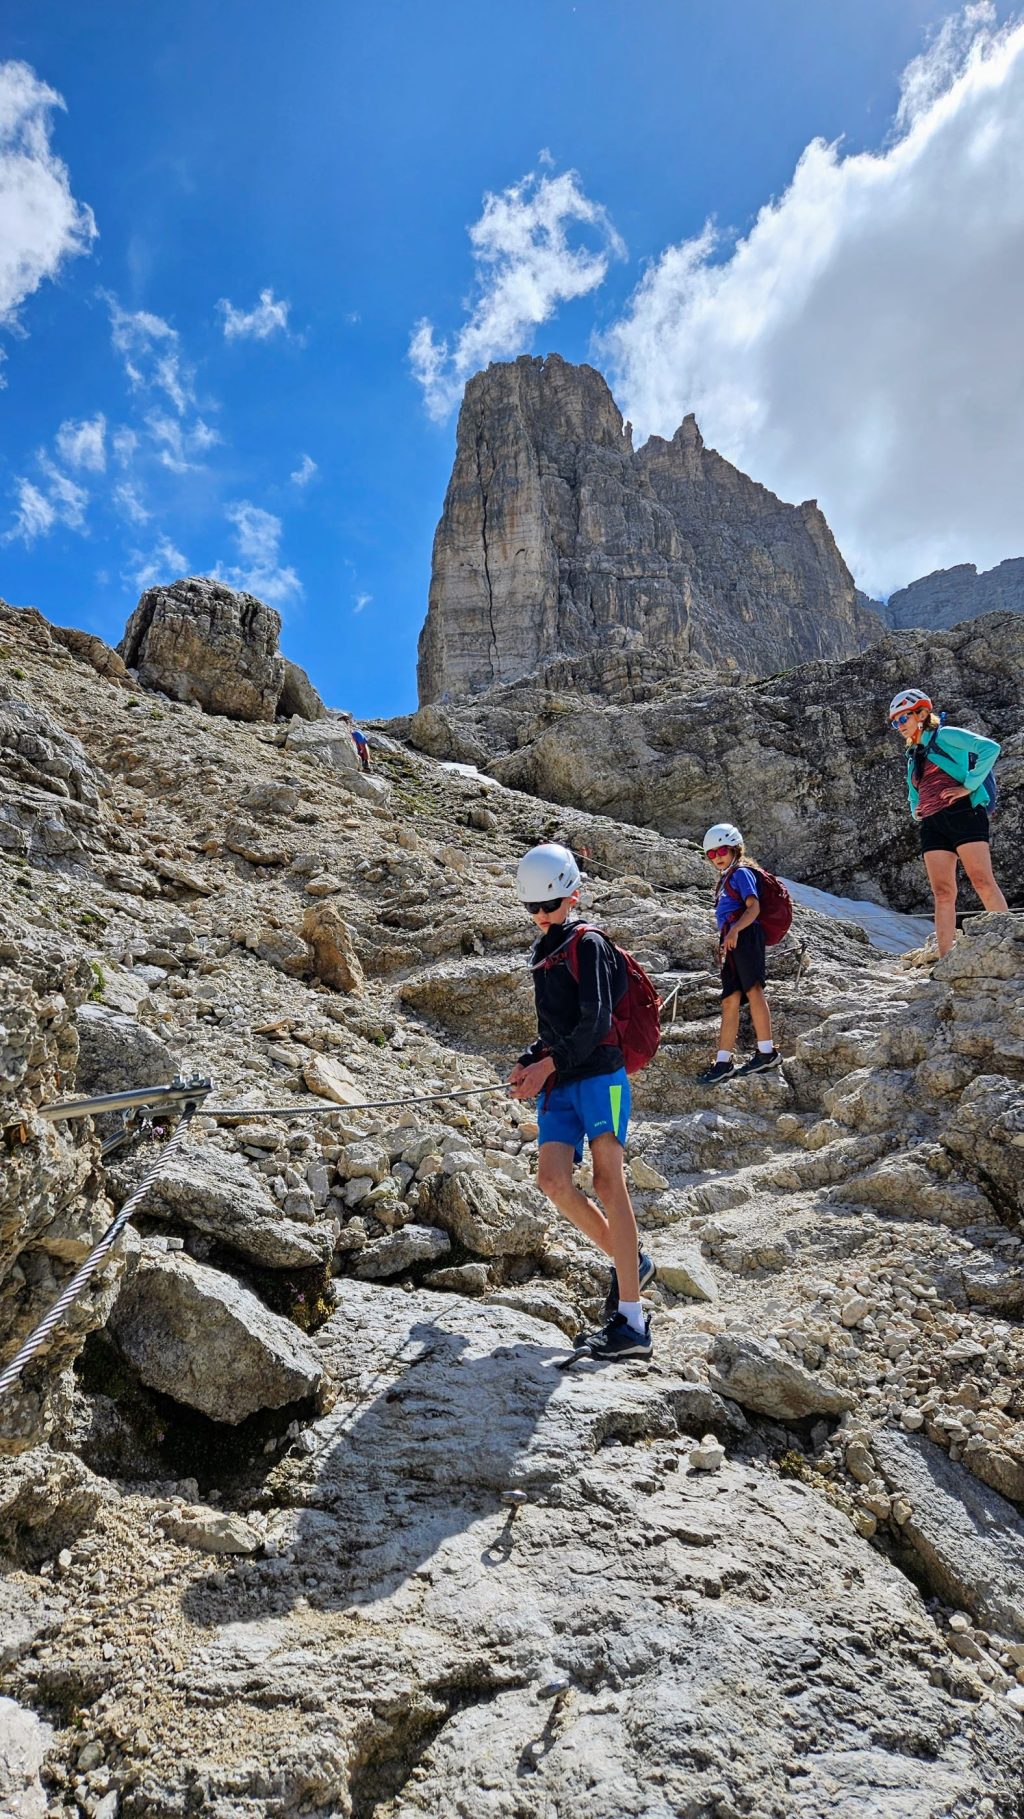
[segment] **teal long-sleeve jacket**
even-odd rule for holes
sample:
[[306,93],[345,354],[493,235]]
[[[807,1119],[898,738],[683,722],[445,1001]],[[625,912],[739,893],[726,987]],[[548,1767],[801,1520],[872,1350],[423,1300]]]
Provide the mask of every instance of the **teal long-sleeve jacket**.
[[[945,771],[957,783],[970,789],[970,802],[973,807],[986,806],[987,794],[984,785],[1001,751],[1000,743],[968,730],[943,723],[925,742],[926,755],[930,761]],[[916,817],[919,793],[914,781],[914,761],[917,748],[911,747],[907,754],[907,786],[911,814]]]

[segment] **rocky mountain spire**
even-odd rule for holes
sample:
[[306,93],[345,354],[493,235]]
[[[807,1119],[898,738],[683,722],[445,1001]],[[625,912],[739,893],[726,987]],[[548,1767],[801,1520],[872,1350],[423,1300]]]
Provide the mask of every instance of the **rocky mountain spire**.
[[745,675],[771,673],[810,658],[850,656],[881,634],[879,621],[859,603],[851,576],[815,501],[789,506],[705,446],[694,417],[688,416],[670,441],[654,436],[637,452],[605,380],[595,369],[550,355],[491,366],[470,380],[461,409],[454,466],[435,540],[429,608],[419,645],[419,689],[422,704],[460,696],[519,678],[550,657],[626,648],[678,663],[735,667]]

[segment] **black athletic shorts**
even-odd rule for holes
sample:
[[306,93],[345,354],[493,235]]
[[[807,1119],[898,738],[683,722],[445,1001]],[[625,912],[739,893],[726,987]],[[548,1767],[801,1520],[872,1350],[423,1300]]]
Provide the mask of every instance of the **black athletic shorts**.
[[978,842],[988,843],[990,839],[989,818],[987,810],[981,807],[972,807],[966,799],[963,805],[950,806],[927,816],[918,824],[921,855],[934,851],[943,851],[955,854],[962,845]]
[[764,932],[758,920],[740,931],[736,947],[725,954],[721,970],[723,1000],[739,991],[745,999],[751,988],[766,983],[766,948]]

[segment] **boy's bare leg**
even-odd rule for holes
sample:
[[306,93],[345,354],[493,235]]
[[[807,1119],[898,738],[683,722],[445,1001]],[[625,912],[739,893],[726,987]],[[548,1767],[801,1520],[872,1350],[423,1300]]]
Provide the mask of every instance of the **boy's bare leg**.
[[[616,1258],[609,1221],[597,1205],[574,1184],[573,1177],[575,1157],[572,1145],[548,1141],[539,1148],[538,1186],[558,1210],[610,1257]],[[597,1159],[594,1155],[595,1188],[597,1188]],[[615,1139],[610,1138],[621,1155],[621,1150]],[[598,1138],[596,1143],[601,1144],[606,1139]],[[634,1266],[636,1260],[634,1239]]]
[[595,1191],[599,1195],[607,1216],[606,1225],[610,1239],[609,1248],[615,1263],[621,1302],[636,1303],[640,1300],[637,1224],[625,1180],[623,1147],[611,1132],[606,1132],[591,1140],[591,1150]]
[[764,988],[758,985],[750,988],[747,995],[748,1005],[757,1041],[773,1042],[770,1010],[766,998]]
[[721,1024],[719,1042],[719,1050],[734,1052],[738,1040],[741,1004],[741,994],[737,992],[722,1000],[721,1009]]

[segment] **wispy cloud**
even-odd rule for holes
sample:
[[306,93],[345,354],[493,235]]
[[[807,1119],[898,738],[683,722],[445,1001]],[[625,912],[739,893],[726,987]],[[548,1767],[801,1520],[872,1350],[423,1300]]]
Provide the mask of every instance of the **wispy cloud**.
[[354,615],[360,614],[372,603],[373,597],[370,593],[360,593],[356,596],[352,611]]
[[[486,193],[481,216],[468,230],[474,259],[476,295],[467,318],[451,344],[445,336],[438,340],[427,318],[416,324],[408,354],[414,375],[421,386],[429,415],[441,422],[458,402],[467,379],[489,361],[514,355],[531,346],[533,330],[551,317],[561,302],[589,294],[605,280],[611,258],[623,257],[626,251],[604,208],[584,195],[578,175],[571,170],[554,177],[532,173],[499,194]],[[586,229],[593,244],[579,236]],[[575,244],[568,230],[576,229]]]
[[146,424],[153,442],[157,445],[159,463],[174,473],[183,473],[194,469],[202,464],[194,458],[204,454],[220,441],[219,433],[199,418],[186,425],[167,413],[151,412],[146,417]]
[[126,375],[134,391],[162,391],[175,412],[181,416],[194,402],[194,373],[183,358],[178,332],[162,318],[148,311],[125,311],[113,296],[105,294],[110,314],[113,345],[122,358]]
[[60,425],[56,438],[56,447],[61,458],[67,465],[99,473],[106,469],[106,419],[102,412],[93,418],[79,421],[67,420]]
[[152,515],[142,501],[134,484],[123,481],[114,487],[111,498],[115,510],[124,518],[130,522],[139,524],[149,521]]
[[15,491],[17,503],[15,521],[4,534],[3,540],[7,543],[17,538],[29,544],[39,536],[48,534],[58,521],[56,507],[49,497],[25,477],[18,477],[15,482]]
[[306,487],[316,474],[318,470],[317,464],[308,454],[304,452],[297,468],[291,472],[289,477],[292,484],[300,489]]
[[234,527],[238,562],[230,565],[217,564],[212,576],[230,586],[249,592],[280,609],[302,596],[303,588],[295,569],[281,563],[282,524],[280,518],[244,499],[227,506],[225,515]]
[[79,532],[84,529],[88,493],[54,464],[45,449],[37,452],[36,461],[42,480],[40,485],[25,476],[17,476],[14,483],[15,503],[14,519],[0,540],[6,543],[18,540],[31,545],[37,538],[47,536],[60,525]]
[[0,327],[17,328],[19,307],[47,280],[55,277],[67,259],[88,252],[97,233],[93,211],[72,196],[68,170],[51,145],[52,112],[65,106],[60,95],[41,80],[29,65],[20,61],[0,62]]
[[220,299],[217,306],[222,315],[224,336],[227,340],[244,339],[265,340],[277,332],[287,333],[290,305],[287,300],[275,298],[272,288],[261,289],[258,303],[249,311],[238,309],[226,298]]
[[161,536],[147,555],[135,549],[130,552],[127,567],[122,578],[130,584],[143,590],[159,582],[168,583],[190,573],[187,557],[178,550],[168,538]]
[[694,410],[710,443],[787,498],[818,497],[861,584],[880,593],[935,568],[967,560],[986,565],[1023,550],[1019,476],[1024,470],[1024,414],[1016,404],[1024,378],[1019,302],[1024,286],[1024,22],[997,30],[990,5],[972,5],[944,24],[929,48],[905,71],[900,108],[882,151],[850,155],[818,139],[807,146],[784,193],[763,208],[747,236],[729,245],[711,228],[666,250],[647,272],[622,319],[597,345],[609,363],[620,404],[642,434],[671,435],[686,413]]
[[139,440],[138,435],[132,430],[126,427],[122,427],[113,432],[110,439],[112,452],[116,461],[123,467],[130,466],[137,449]]

